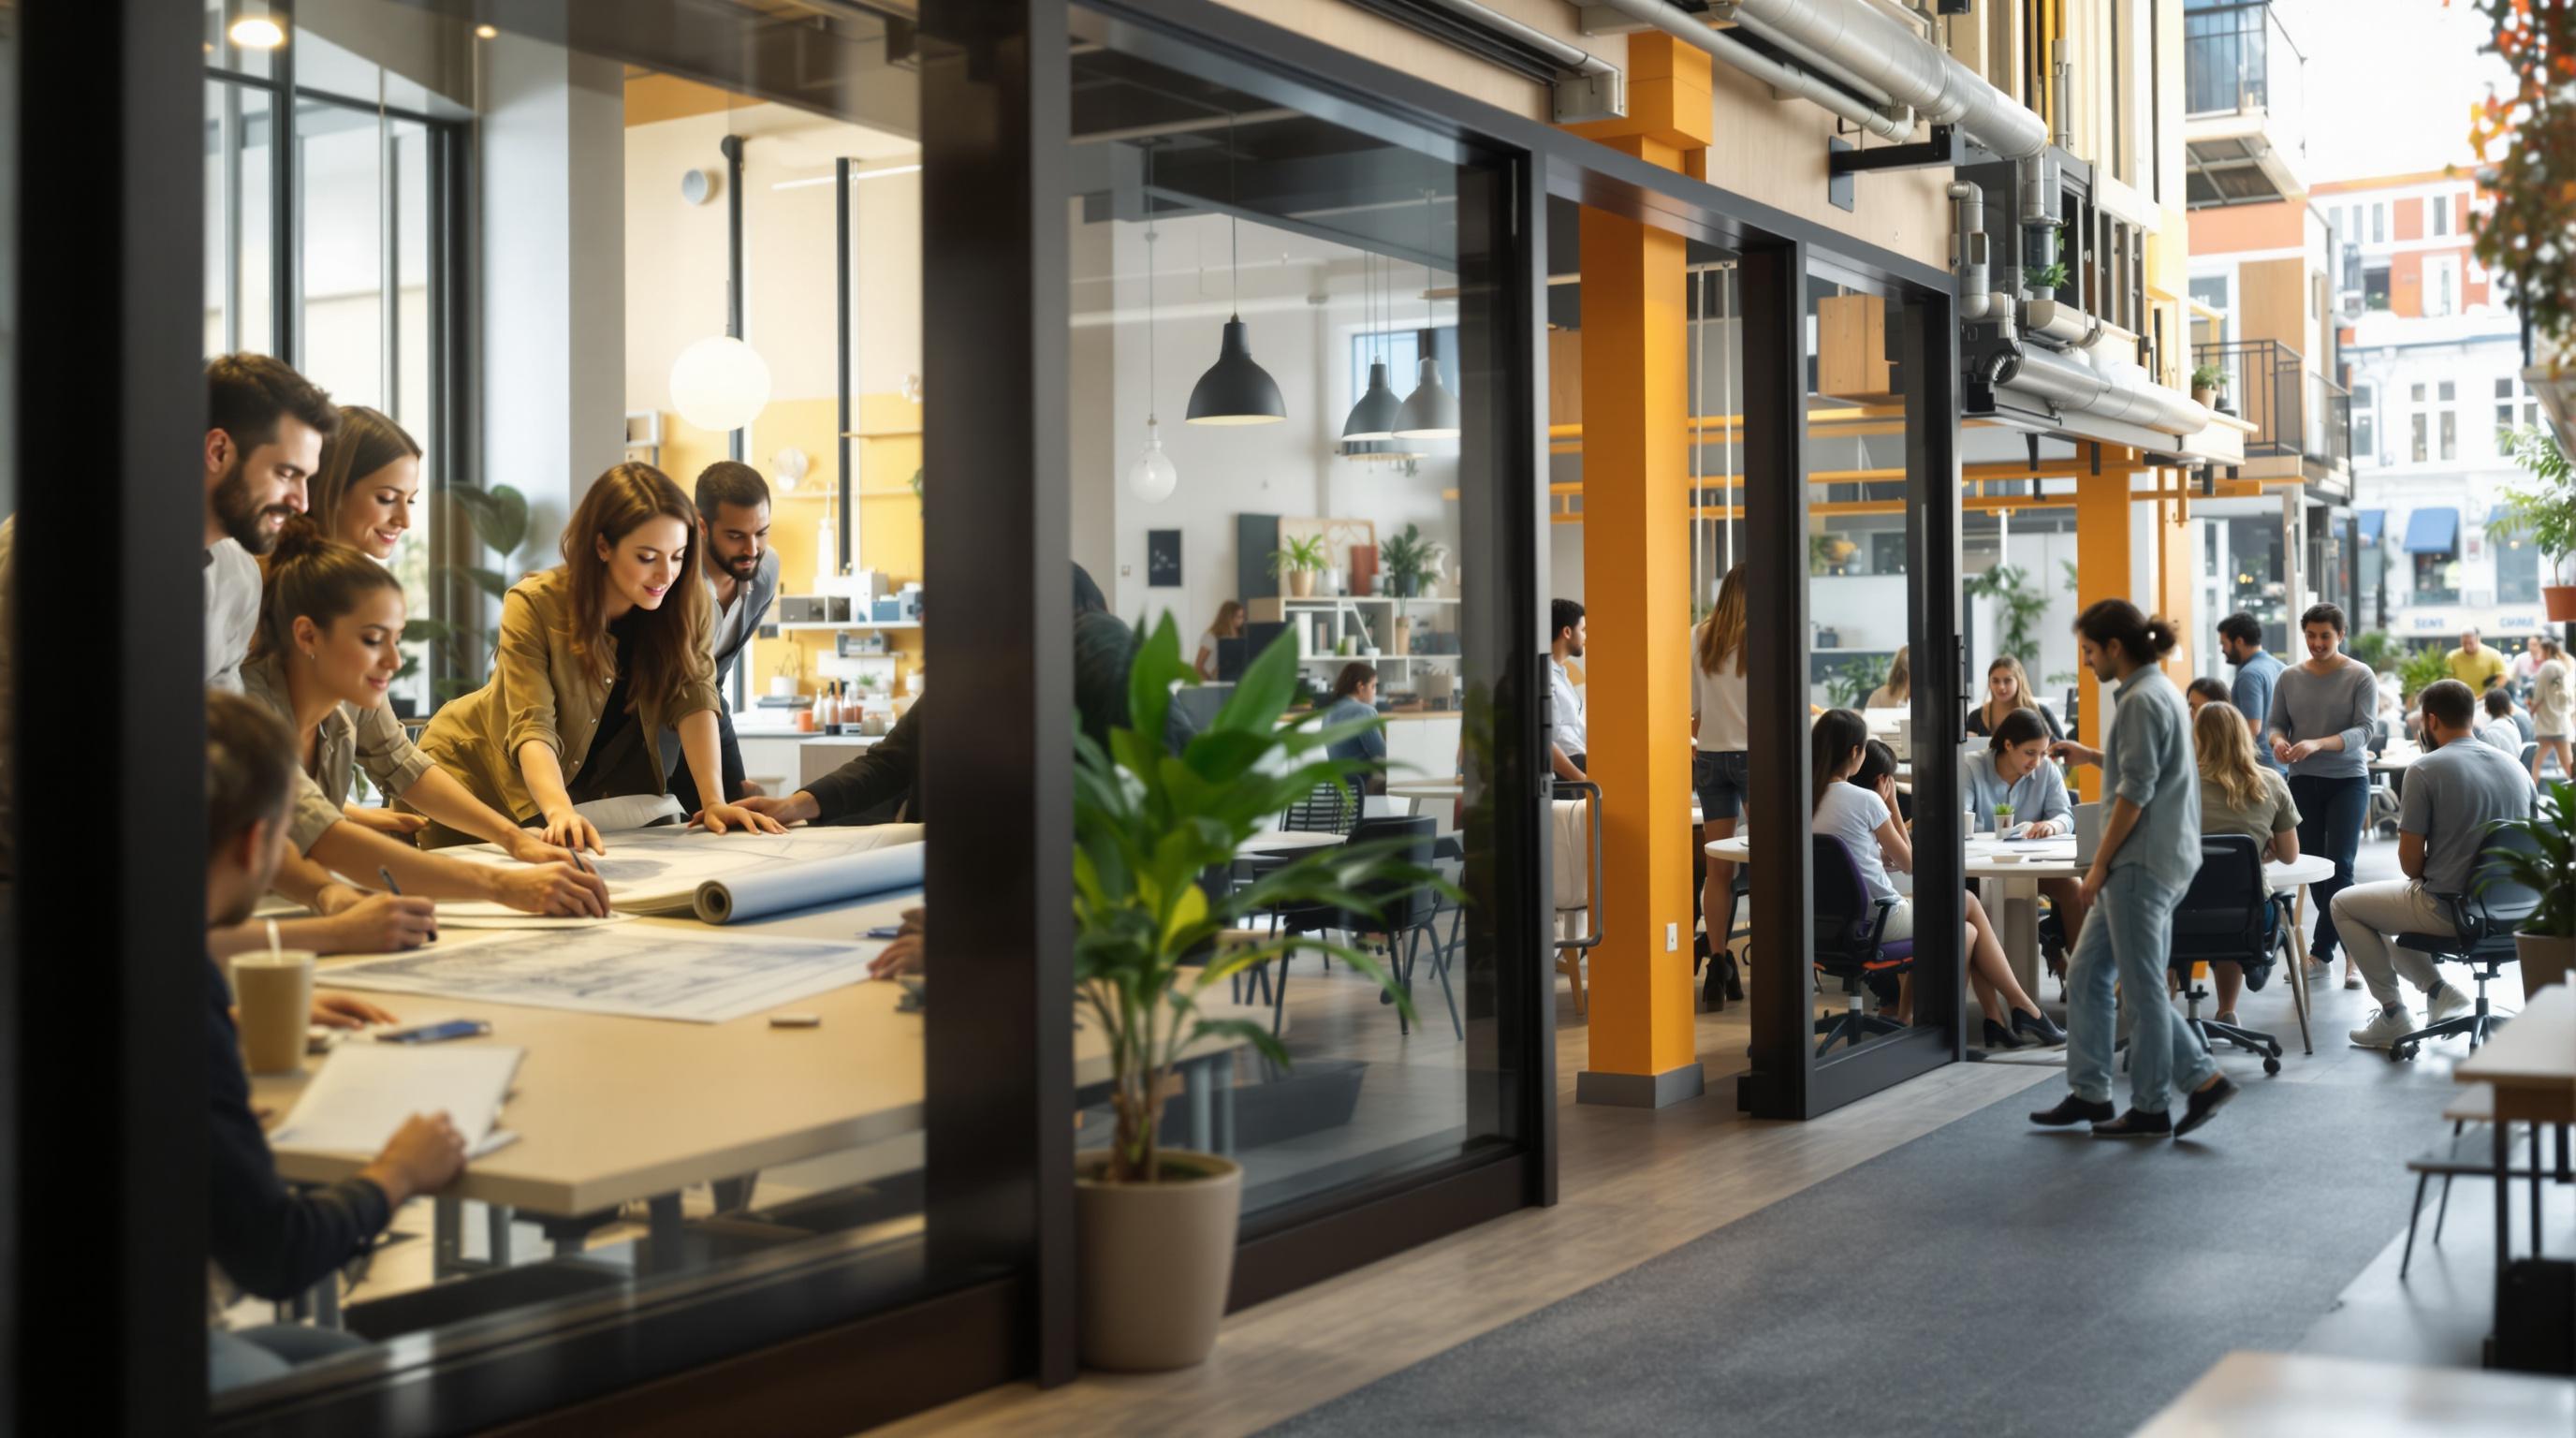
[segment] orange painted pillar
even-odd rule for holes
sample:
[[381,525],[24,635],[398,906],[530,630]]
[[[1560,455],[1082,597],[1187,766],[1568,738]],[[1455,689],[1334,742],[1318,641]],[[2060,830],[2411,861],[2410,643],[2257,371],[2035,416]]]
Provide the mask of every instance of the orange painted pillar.
[[[1590,955],[1590,1053],[1577,1085],[1578,1101],[1655,1107],[1696,1097],[1705,1089],[1695,1044],[1692,936],[1688,639],[1687,336],[1686,249],[1682,237],[1588,208],[1581,215],[1584,430],[1584,511],[1588,772],[1604,792],[1604,876],[1600,879],[1605,942]],[[1630,39],[1630,116],[1573,127],[1579,133],[1666,167],[1698,174],[1714,129],[1708,55],[1665,35],[1637,34]]]
[[[2131,474],[2123,463],[2128,451],[2101,447],[2100,472],[2078,475],[2076,491],[2078,562],[2077,613],[2102,599],[2119,598],[2151,608],[2155,596],[2142,594],[2133,582],[2133,513]],[[2103,741],[2113,692],[2079,662],[2081,699],[2077,741],[2098,748]],[[2069,780],[2085,797],[2096,797],[2099,770],[2077,767],[2069,771]]]

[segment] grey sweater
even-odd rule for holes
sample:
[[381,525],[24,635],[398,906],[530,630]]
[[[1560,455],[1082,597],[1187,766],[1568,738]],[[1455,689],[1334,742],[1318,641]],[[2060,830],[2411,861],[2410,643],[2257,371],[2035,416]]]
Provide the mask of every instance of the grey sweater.
[[2348,659],[2342,668],[2321,677],[2301,665],[2288,666],[2278,675],[2266,727],[2266,749],[2273,734],[2293,744],[2340,735],[2344,748],[2339,751],[2321,751],[2289,766],[2289,775],[2331,778],[2362,777],[2368,773],[2367,741],[2378,702],[2377,677],[2368,665]]

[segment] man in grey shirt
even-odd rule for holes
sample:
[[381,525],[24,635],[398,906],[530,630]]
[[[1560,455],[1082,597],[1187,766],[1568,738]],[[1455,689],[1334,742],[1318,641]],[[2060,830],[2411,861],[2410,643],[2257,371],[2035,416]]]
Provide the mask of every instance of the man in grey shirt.
[[2280,660],[2262,647],[2262,625],[2249,613],[2239,611],[2228,616],[2217,625],[2221,655],[2237,669],[2230,688],[2230,702],[2245,717],[2254,738],[2257,762],[2280,773],[2285,767],[2261,739],[2262,729],[2271,711],[2276,681],[2284,666]]
[[[2353,881],[2355,860],[2370,801],[2367,748],[2378,707],[2377,679],[2369,666],[2340,651],[2348,626],[2340,608],[2318,603],[2301,615],[2301,637],[2309,659],[2276,675],[2273,701],[2265,719],[2265,743],[2257,745],[2286,767],[2289,790],[2300,813],[2299,839],[2301,854],[2331,859],[2335,870],[2310,888],[2317,915],[2311,952],[2320,963],[2329,963],[2341,945],[2331,910],[2333,897]],[[2358,987],[2358,979],[2348,970],[2346,987]]]
[[[2061,741],[2054,752],[2075,762],[2101,764],[2108,808],[2101,838],[2081,892],[2092,908],[2068,963],[2068,1099],[2030,1118],[2049,1127],[2090,1120],[2097,1138],[2160,1138],[2193,1132],[2237,1092],[2164,1001],[2173,913],[2200,866],[2199,782],[2183,697],[2157,665],[2177,641],[2171,626],[2118,599],[2090,606],[2075,623],[2082,657],[2103,684],[2117,683],[2116,708],[2104,749]],[[2111,1103],[2118,991],[2149,998],[2131,1003],[2130,1109],[2114,1121]],[[2170,1116],[2173,1089],[2186,1093],[2186,1114],[2178,1124]]]
[[2390,936],[2406,933],[2456,934],[2449,906],[2439,897],[2470,894],[2491,824],[2531,815],[2535,790],[2516,759],[2476,740],[2471,725],[2478,709],[2465,683],[2447,679],[2427,687],[2420,696],[2427,752],[2409,768],[2401,804],[2399,864],[2405,880],[2356,885],[2343,890],[2333,901],[2337,925],[2380,1010],[2368,1024],[2349,1033],[2355,1045],[2382,1049],[2416,1028],[2397,980],[2401,977],[2427,994],[2429,1023],[2437,1023],[2470,1007],[2471,998],[2442,980],[2429,955],[2392,944]]

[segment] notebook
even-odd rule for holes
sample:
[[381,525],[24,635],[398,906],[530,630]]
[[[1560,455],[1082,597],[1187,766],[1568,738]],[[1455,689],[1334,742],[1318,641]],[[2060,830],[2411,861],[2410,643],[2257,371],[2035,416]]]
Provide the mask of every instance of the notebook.
[[488,1044],[457,1044],[423,1047],[376,1043],[339,1044],[306,1085],[294,1108],[269,1138],[273,1150],[374,1156],[412,1114],[446,1113],[463,1138],[469,1155],[480,1155],[509,1141],[496,1124],[524,1052],[520,1047]]
[[2089,866],[2099,845],[2103,826],[2102,805],[2098,803],[2083,803],[2073,806],[2073,830],[2076,842],[2075,861],[2079,866]]

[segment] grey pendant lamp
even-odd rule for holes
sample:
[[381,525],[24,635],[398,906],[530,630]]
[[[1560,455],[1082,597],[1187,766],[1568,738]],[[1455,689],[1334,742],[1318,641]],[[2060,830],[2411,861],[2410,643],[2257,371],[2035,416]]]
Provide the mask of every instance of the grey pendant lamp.
[[[1433,336],[1430,264],[1425,258],[1425,287],[1426,323],[1422,333],[1423,353],[1419,361],[1417,387],[1404,400],[1394,421],[1393,434],[1400,439],[1457,439],[1461,429],[1458,397],[1445,389],[1436,359],[1431,352]],[[1433,191],[1425,190],[1425,257],[1432,247],[1431,206]]]
[[[1341,436],[1345,442],[1391,441],[1401,401],[1388,385],[1386,364],[1381,353],[1372,359],[1367,387],[1348,415]],[[1364,313],[1373,310],[1369,273],[1369,254],[1363,250]],[[1383,333],[1372,337],[1383,341]]]
[[1239,221],[1234,214],[1234,124],[1229,116],[1228,135],[1229,221],[1230,255],[1234,291],[1233,310],[1223,328],[1219,357],[1195,384],[1185,415],[1187,423],[1210,425],[1253,425],[1279,422],[1286,418],[1285,402],[1275,381],[1251,358],[1245,327],[1239,316]]

